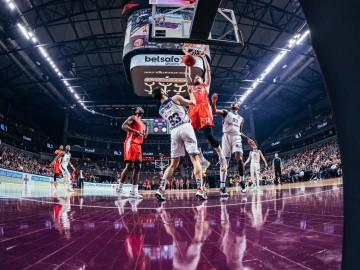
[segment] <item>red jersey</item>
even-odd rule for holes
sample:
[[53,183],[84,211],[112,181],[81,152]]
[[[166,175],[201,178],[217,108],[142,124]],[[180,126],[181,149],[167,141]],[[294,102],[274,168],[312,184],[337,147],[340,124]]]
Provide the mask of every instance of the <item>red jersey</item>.
[[206,84],[202,84],[195,86],[193,89],[193,91],[196,102],[197,105],[202,103],[206,103],[208,104],[210,103],[208,97],[209,93],[205,85]]
[[[55,161],[54,168],[54,173],[61,173],[60,166],[60,159],[59,159]],[[62,151],[60,150],[56,150],[55,153],[56,157],[57,157],[62,154]]]
[[[127,134],[125,142],[126,143],[142,144],[143,140],[143,136],[139,136],[132,132],[127,132]],[[143,124],[141,120],[136,120],[138,121],[132,122],[134,123],[128,126],[134,130],[141,132],[142,134],[144,133],[144,129]]]

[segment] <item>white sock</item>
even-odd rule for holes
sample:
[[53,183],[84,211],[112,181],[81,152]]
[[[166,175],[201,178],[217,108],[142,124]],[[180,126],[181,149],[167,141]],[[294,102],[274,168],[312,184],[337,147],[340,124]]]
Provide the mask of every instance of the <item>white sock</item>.
[[196,179],[197,186],[199,189],[199,186],[202,190],[203,186],[203,180],[201,177],[200,179]]
[[221,172],[220,170],[220,188],[221,188],[225,187],[227,175],[227,171]]
[[168,181],[167,179],[161,179],[160,184],[159,188],[160,187],[161,187],[163,192],[164,190],[165,192],[166,188]]

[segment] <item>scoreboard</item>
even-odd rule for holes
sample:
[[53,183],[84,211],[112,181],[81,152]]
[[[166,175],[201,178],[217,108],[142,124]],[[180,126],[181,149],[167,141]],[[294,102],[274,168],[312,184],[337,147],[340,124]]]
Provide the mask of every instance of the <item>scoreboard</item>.
[[169,125],[167,121],[161,118],[155,118],[151,119],[142,119],[145,120],[148,122],[148,131],[149,135],[165,135],[170,134],[170,130]]

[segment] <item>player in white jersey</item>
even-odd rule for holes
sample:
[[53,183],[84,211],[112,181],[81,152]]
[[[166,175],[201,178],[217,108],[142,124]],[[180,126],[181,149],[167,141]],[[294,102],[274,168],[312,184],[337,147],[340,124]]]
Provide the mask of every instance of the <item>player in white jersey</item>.
[[[237,162],[240,179],[240,183],[242,187],[242,192],[246,192],[246,183],[244,177],[244,171],[245,173],[243,158],[242,138],[245,138],[250,145],[255,145],[254,141],[249,138],[242,133],[242,128],[244,121],[243,117],[238,114],[239,106],[238,102],[232,102],[230,111],[224,109],[220,110],[217,109],[216,104],[218,96],[215,92],[212,96],[212,113],[216,115],[223,116],[224,120],[223,128],[222,147],[222,151],[228,162],[228,164],[233,153]],[[229,196],[225,189],[225,183],[227,175],[227,171],[220,171],[220,195],[225,197]]]
[[71,146],[67,145],[64,152],[57,156],[50,165],[51,167],[56,161],[56,160],[60,159],[60,168],[62,172],[66,185],[67,189],[69,192],[73,192],[71,177],[70,173],[68,169],[68,164],[74,171],[75,169],[75,167],[71,164],[70,160],[71,158],[70,147]]
[[188,91],[190,99],[186,99],[179,95],[168,97],[168,93],[160,88],[153,89],[152,94],[153,98],[158,100],[162,103],[159,109],[159,114],[170,123],[171,135],[171,162],[165,171],[162,179],[161,180],[159,188],[156,193],[157,198],[161,200],[165,200],[164,192],[166,188],[166,185],[169,180],[178,166],[180,161],[180,157],[185,156],[185,148],[189,155],[194,168],[194,173],[196,178],[197,188],[196,196],[202,199],[207,199],[206,193],[203,189],[202,169],[199,160],[199,153],[195,133],[191,125],[191,121],[184,105],[191,106],[197,105],[191,87],[189,87]]
[[265,164],[265,168],[266,167],[268,166],[266,160],[261,151],[262,150],[258,150],[256,145],[254,145],[252,151],[250,151],[249,156],[245,163],[245,165],[251,161],[250,166],[250,171],[252,184],[252,188],[260,188],[259,184],[260,176],[260,157],[261,157]]

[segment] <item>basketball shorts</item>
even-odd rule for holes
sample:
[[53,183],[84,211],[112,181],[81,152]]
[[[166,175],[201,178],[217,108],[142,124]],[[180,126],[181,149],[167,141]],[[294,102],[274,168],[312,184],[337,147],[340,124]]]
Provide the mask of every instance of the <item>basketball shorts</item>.
[[142,152],[141,145],[139,144],[137,144],[126,142],[124,144],[124,160],[127,161],[135,162],[136,161],[142,161]]
[[188,113],[191,120],[191,124],[194,129],[196,132],[198,131],[205,126],[210,126],[214,127],[214,124],[213,117],[209,103],[200,103],[195,106],[189,107]]
[[185,148],[187,152],[189,154],[199,154],[198,148],[197,141],[194,130],[191,124],[189,123],[185,123],[171,130],[171,158],[175,158],[185,156]]
[[60,164],[60,168],[63,175],[64,176],[70,176],[70,171],[69,173],[68,167],[62,164]]
[[222,150],[225,157],[230,158],[232,154],[237,152],[241,155],[243,154],[242,141],[241,136],[239,135],[228,134],[224,133],[222,139]]
[[260,178],[260,164],[258,163],[254,163],[256,164],[251,164],[250,167],[250,171],[251,177],[253,180],[255,176],[255,179],[259,180]]
[[54,167],[54,173],[56,174],[60,174],[61,173],[60,164],[58,164],[56,163]]

